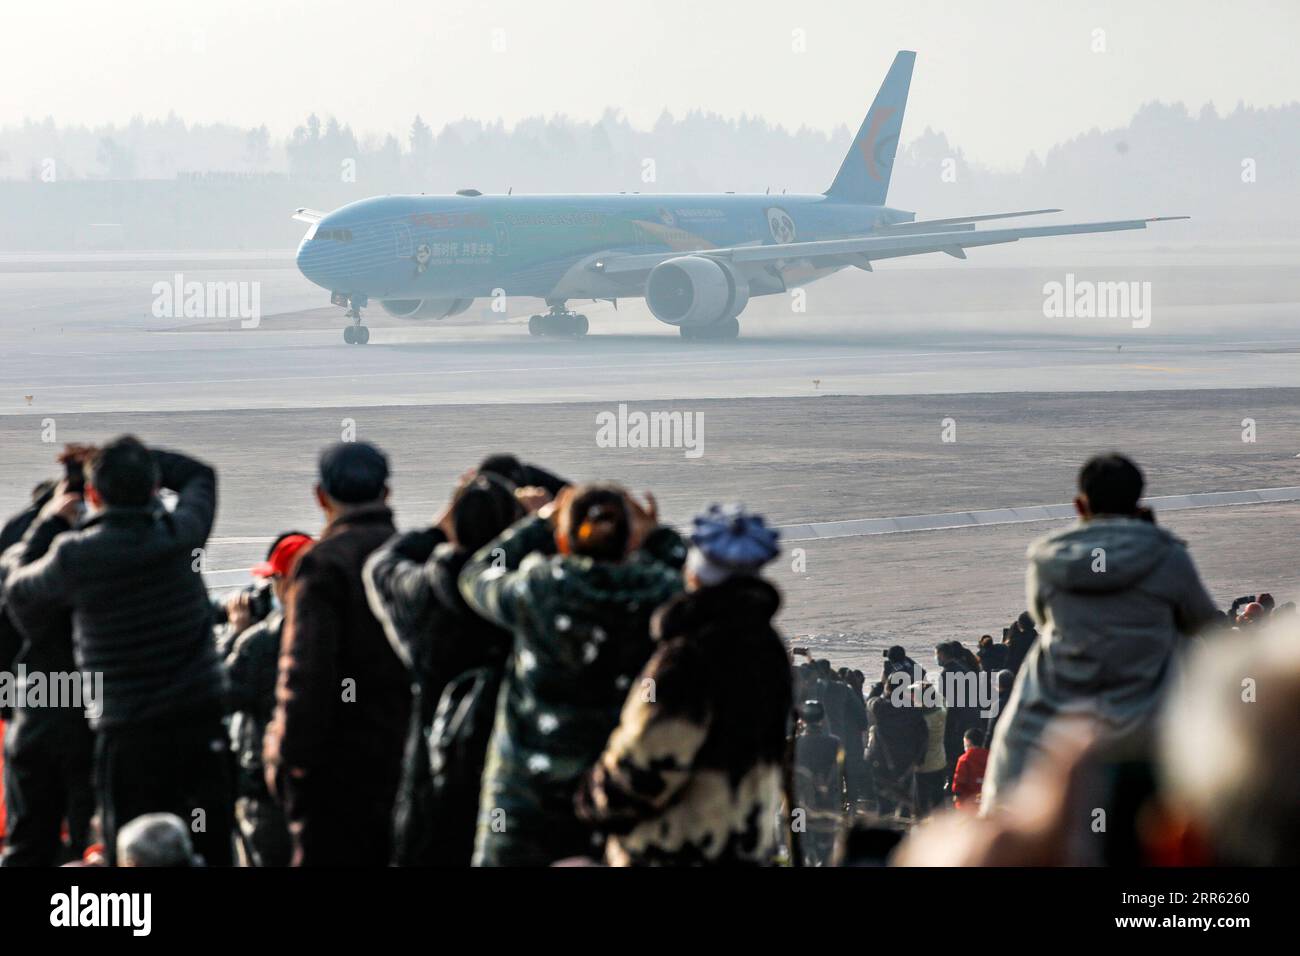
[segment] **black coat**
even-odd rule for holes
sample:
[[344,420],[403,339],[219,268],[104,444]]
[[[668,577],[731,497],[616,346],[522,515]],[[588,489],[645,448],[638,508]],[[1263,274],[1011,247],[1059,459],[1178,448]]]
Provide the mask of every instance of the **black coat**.
[[395,860],[399,865],[468,866],[473,852],[481,774],[486,752],[486,733],[470,754],[461,754],[464,765],[449,769],[449,775],[435,783],[431,769],[430,732],[438,705],[449,683],[477,668],[490,672],[493,688],[499,681],[512,640],[512,634],[485,621],[467,607],[456,583],[469,554],[447,542],[438,528],[395,535],[368,559],[363,574],[367,600],[393,648],[409,670],[413,685],[413,705],[396,812]]
[[981,670],[990,673],[995,673],[1001,670],[1009,668],[1010,654],[1010,648],[1003,644],[993,644],[978,651],[977,656]]
[[228,681],[230,709],[233,713],[231,733],[238,764],[237,794],[242,797],[268,799],[263,760],[264,735],[274,709],[279,654],[284,618],[283,610],[275,609],[264,619],[253,624],[238,634],[230,635],[219,647]]
[[1038,638],[1038,633],[1033,626],[1022,628],[1018,621],[1013,623],[1010,629],[1008,641],[1008,653],[1005,668],[1017,673],[1030,650]]
[[925,669],[916,664],[914,660],[909,657],[905,657],[900,661],[891,661],[886,659],[883,666],[881,680],[886,695],[895,690],[901,678],[890,678],[897,673],[903,673],[906,677],[905,684],[909,685],[925,679],[926,675]]
[[47,635],[43,623],[70,608],[78,669],[104,675],[102,713],[91,721],[96,730],[167,720],[178,715],[216,713],[222,707],[223,677],[212,635],[211,610],[201,572],[201,556],[213,523],[216,505],[216,475],[211,467],[185,456],[154,450],[162,487],[178,492],[177,506],[169,513],[156,501],[144,507],[108,508],[75,529],[59,535],[45,556],[13,573],[6,582],[6,602],[15,624],[35,644]]
[[927,741],[927,727],[919,707],[895,705],[896,695],[888,693],[868,701],[867,708],[873,731],[867,761],[877,767],[877,771],[888,777],[900,777],[922,760],[925,754]]
[[[966,731],[974,727],[983,728],[984,723],[977,697],[967,693],[965,697],[965,706],[957,706],[955,698],[951,695],[945,697],[944,704],[946,709],[944,739],[945,754],[949,766],[954,766],[964,751],[963,737]],[[950,661],[943,665],[941,677],[947,695],[950,678],[963,678],[963,687],[974,686],[969,676],[973,674],[977,677],[978,673],[962,662]]]
[[[0,670],[12,671],[18,664],[24,664],[28,671],[48,674],[69,673],[76,669],[72,638],[72,622],[70,613],[64,608],[53,611],[31,626],[39,629],[35,640],[26,639],[10,617],[4,602],[0,602],[0,662]],[[36,520],[40,510],[51,496],[46,495],[7,523],[0,539],[5,545],[0,561],[0,584],[20,569],[44,556],[57,536],[70,530],[68,522],[57,516],[40,521]],[[39,720],[42,714],[58,714],[60,708],[33,708],[32,717]]]

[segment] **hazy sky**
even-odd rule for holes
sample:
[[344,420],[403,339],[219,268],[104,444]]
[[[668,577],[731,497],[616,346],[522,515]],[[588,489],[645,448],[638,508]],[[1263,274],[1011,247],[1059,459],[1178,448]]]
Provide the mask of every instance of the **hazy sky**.
[[[919,51],[903,139],[911,139],[928,125],[944,131],[975,160],[1005,166],[1090,128],[1123,125],[1142,102],[1157,99],[1230,110],[1239,100],[1261,107],[1300,99],[1300,1],[1222,2],[1155,0],[1107,3],[951,0],[634,0],[44,0],[9,0],[0,37],[0,125],[51,115],[60,123],[96,123],[177,114],[189,121],[265,124],[282,136],[312,111],[349,121],[357,132],[405,132],[417,111],[434,127],[464,116],[513,122],[527,115],[562,113],[589,120],[612,106],[645,128],[666,108],[677,116],[695,107],[727,115],[756,114],[791,127],[857,126],[897,48]],[[1097,29],[1104,31],[1105,52],[1093,52]]]

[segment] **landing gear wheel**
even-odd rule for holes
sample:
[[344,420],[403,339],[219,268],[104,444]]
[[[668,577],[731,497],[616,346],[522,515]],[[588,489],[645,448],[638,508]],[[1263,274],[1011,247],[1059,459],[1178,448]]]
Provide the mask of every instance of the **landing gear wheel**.
[[352,325],[347,325],[343,331],[343,337],[346,344],[356,344],[355,334],[357,327]]
[[740,331],[740,325],[737,317],[732,316],[717,323],[709,330],[716,333],[716,338],[730,340],[738,338]]
[[735,339],[739,336],[740,326],[737,317],[731,317],[705,326],[679,326],[679,332],[682,338],[688,340],[705,340],[714,341]]
[[369,328],[365,326],[357,326],[355,333],[355,342],[362,345],[368,344],[370,336]]
[[561,336],[584,337],[589,331],[589,322],[585,315],[569,312],[553,311],[548,313],[530,316],[528,325],[530,336]]

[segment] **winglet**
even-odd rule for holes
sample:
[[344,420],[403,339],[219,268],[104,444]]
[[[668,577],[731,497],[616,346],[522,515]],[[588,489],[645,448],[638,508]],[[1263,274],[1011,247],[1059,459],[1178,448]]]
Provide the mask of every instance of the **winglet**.
[[291,218],[295,220],[311,224],[317,223],[324,218],[325,213],[304,207],[299,207],[295,211]]

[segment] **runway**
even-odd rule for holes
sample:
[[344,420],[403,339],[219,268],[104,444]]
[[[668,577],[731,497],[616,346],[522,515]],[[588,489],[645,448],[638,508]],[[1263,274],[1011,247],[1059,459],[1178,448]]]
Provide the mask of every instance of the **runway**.
[[[1091,452],[1118,447],[1134,455],[1147,471],[1149,495],[1178,496],[1300,486],[1300,280],[1285,254],[1151,249],[1146,258],[998,259],[990,269],[915,267],[840,277],[810,288],[807,313],[793,313],[784,296],[754,303],[737,343],[684,342],[635,303],[574,304],[591,317],[592,334],[584,340],[532,340],[524,327],[532,303],[515,303],[505,318],[478,307],[455,321],[410,324],[373,314],[369,346],[344,345],[339,315],[280,258],[252,254],[84,263],[0,260],[0,435],[0,508],[15,511],[65,441],[96,441],[124,431],[210,459],[221,471],[220,511],[207,562],[211,587],[238,585],[270,536],[287,528],[319,529],[311,488],[318,449],[348,433],[383,446],[393,459],[393,503],[404,528],[429,520],[463,469],[489,452],[510,450],[575,479],[613,478],[657,492],[666,518],[680,524],[711,499],[742,499],[793,532],[772,574],[785,592],[782,628],[838,662],[875,668],[881,647],[900,642],[928,659],[936,640],[996,633],[1023,607],[1024,547],[1056,522],[987,525],[803,540],[792,529],[911,516],[939,516],[1069,502],[1077,466]],[[1250,505],[1161,513],[1160,520],[1185,536],[1219,603],[1263,588],[1285,602],[1300,593],[1295,544],[1300,503],[1276,500]],[[1041,283],[1066,267],[1102,275],[1153,277],[1164,297],[1150,329],[1126,321],[1047,323],[1042,316]],[[150,287],[179,268],[198,278],[257,277],[264,311],[257,329],[230,319],[181,320],[150,315]],[[603,447],[597,439],[598,417],[619,406],[699,417],[703,442],[698,459],[677,448]]]
[[69,349],[15,347],[0,358],[0,414],[49,414],[92,411],[163,411],[313,407],[371,408],[394,405],[503,404],[614,401],[665,401],[778,396],[952,394],[999,391],[1100,391],[1234,387],[1243,381],[1262,388],[1295,384],[1299,342],[1245,343],[1229,350],[1195,345],[1117,348],[1108,345],[989,340],[931,348],[854,342],[809,342],[782,335],[727,344],[685,343],[667,335],[615,335],[578,341],[535,341],[509,325],[480,331],[457,328],[432,332],[376,329],[368,346],[350,348],[335,340],[337,332],[157,333],[127,347],[114,335],[85,335]]

